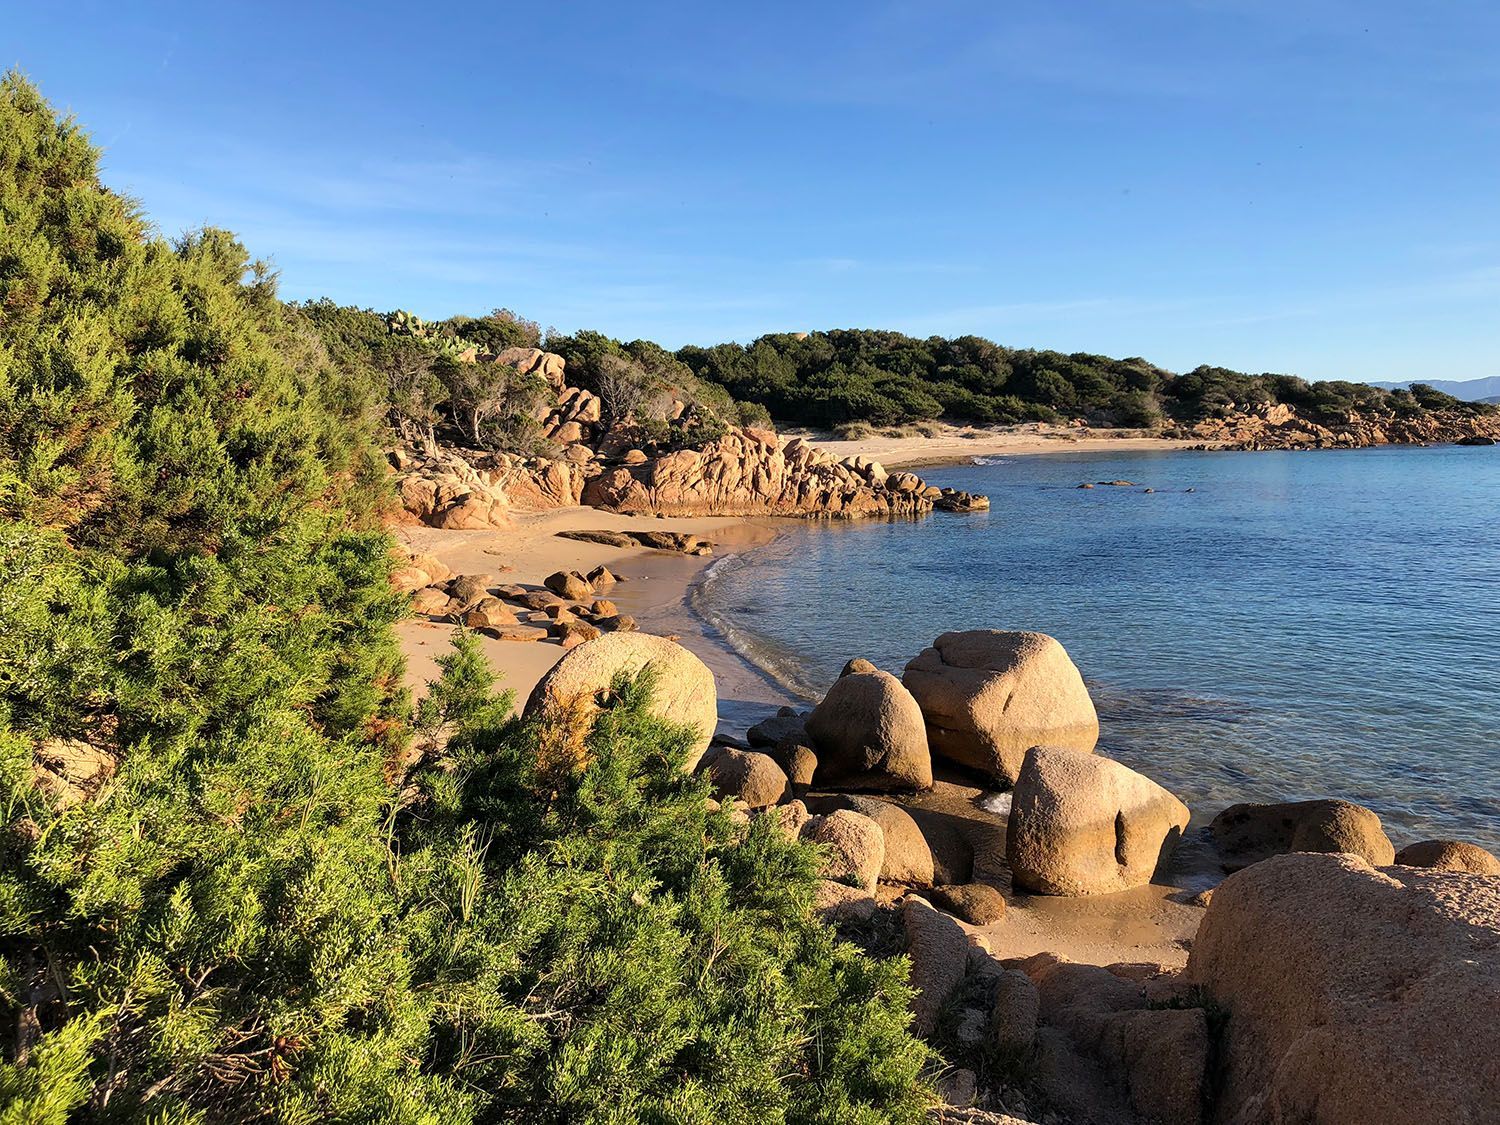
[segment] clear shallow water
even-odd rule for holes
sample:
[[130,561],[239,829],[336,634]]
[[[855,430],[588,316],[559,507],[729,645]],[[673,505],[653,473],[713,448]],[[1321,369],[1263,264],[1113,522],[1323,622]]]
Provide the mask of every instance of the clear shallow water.
[[[1101,750],[1162,781],[1204,818],[1236,800],[1340,796],[1376,808],[1397,845],[1432,836],[1458,836],[1500,851],[1500,448],[1434,447],[1315,453],[1180,453],[1045,455],[925,471],[929,482],[989,494],[992,511],[905,523],[809,524],[763,548],[717,562],[694,591],[694,607],[745,655],[804,698],[821,695],[847,658],[861,655],[896,673],[943,630],[981,627],[1040,630],[1061,639],[1085,675],[1101,714]],[[1129,479],[1140,487],[1077,489],[1079,482]]]

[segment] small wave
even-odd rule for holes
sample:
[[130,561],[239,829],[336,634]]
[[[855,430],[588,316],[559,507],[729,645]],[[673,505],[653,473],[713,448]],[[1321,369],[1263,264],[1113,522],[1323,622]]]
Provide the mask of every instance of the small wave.
[[[751,629],[737,619],[737,615],[751,616],[761,612],[760,608],[744,604],[744,596],[722,597],[722,587],[731,576],[746,565],[747,554],[727,556],[712,563],[689,591],[688,603],[691,610],[737,655],[791,695],[809,701],[822,698],[822,687],[808,671],[804,659],[789,647]],[[725,601],[731,602],[728,609],[722,608]]]
[[1013,792],[990,792],[982,795],[975,802],[980,808],[997,815],[1004,816],[1009,816],[1012,806]]
[[1013,463],[1013,458],[976,456],[970,459],[970,464],[977,466],[990,466],[1010,464]]

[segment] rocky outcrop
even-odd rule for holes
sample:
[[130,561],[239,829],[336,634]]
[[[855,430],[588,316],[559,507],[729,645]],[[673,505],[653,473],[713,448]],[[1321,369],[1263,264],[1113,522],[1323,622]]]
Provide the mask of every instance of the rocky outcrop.
[[698,536],[689,533],[654,530],[632,530],[624,531],[581,529],[556,532],[557,537],[623,548],[642,547],[654,550],[693,555],[706,555],[712,553],[712,544]]
[[922,710],[900,681],[887,672],[875,671],[850,673],[839,678],[806,720],[806,729],[818,761],[816,784],[858,789],[926,789],[932,785],[932,768]]
[[1408,845],[1396,854],[1394,861],[1398,865],[1489,875],[1500,875],[1500,858],[1472,843],[1453,840],[1432,840]]
[[564,358],[538,349],[513,347],[492,356],[469,356],[469,362],[501,363],[544,380],[551,391],[532,416],[552,450],[550,458],[456,449],[395,450],[391,454],[402,504],[409,513],[430,526],[464,530],[506,527],[511,510],[539,510],[584,504],[616,511],[655,515],[776,515],[828,517],[913,516],[938,508],[957,513],[988,508],[986,497],[931,487],[910,471],[887,474],[881,465],[865,457],[837,458],[799,438],[784,442],[772,431],[731,427],[719,437],[690,448],[669,448],[687,440],[700,413],[696,406],[674,401],[667,413],[675,436],[669,441],[629,418],[605,428],[601,398],[583,388],[567,385]]
[[639,633],[616,632],[604,635],[571,648],[536,684],[525,706],[525,715],[571,715],[607,706],[613,683],[617,675],[636,676],[649,669],[655,680],[651,704],[652,713],[666,721],[688,727],[697,733],[684,768],[693,769],[711,742],[717,723],[717,697],[713,674],[699,658],[671,640]]
[[1027,753],[1015,789],[1008,824],[1008,859],[1016,885],[1042,894],[1075,896],[1111,893],[1149,883],[1162,858],[1174,847],[1189,822],[1188,807],[1155,782],[1111,759],[1064,748],[1036,747]]
[[1210,833],[1225,870],[1233,872],[1276,855],[1297,852],[1352,853],[1379,867],[1394,863],[1395,851],[1375,813],[1359,805],[1333,798],[1307,801],[1263,804],[1243,803],[1229,807],[1216,816],[1210,826]]
[[565,374],[565,361],[562,356],[535,348],[514,346],[503,349],[493,357],[494,361],[513,367],[522,374],[534,374],[542,378],[558,391],[563,389]]
[[717,515],[779,515],[841,518],[918,515],[931,510],[933,501],[922,492],[888,489],[884,469],[860,459],[838,459],[797,437],[783,443],[773,432],[735,429],[700,449],[676,450],[633,465],[618,465],[591,479],[583,491],[583,503],[623,513],[686,516]]
[[1273,857],[1231,876],[1216,890],[1191,951],[1187,975],[1227,1009],[1224,1072],[1217,1117],[1220,1122],[1367,1125],[1373,1122],[1440,1122],[1473,1125],[1500,1119],[1500,885],[1495,877],[1394,866],[1378,872],[1356,856],[1302,855]]
[[1098,716],[1080,674],[1059,642],[1041,633],[975,630],[945,633],[907,665],[902,680],[924,713],[931,753],[979,770],[1001,784],[1014,784],[1027,749],[1042,744],[1091,751],[1098,738]]
[[404,509],[419,521],[433,527],[461,530],[511,527],[511,510],[541,510],[578,505],[586,476],[582,466],[563,460],[521,457],[509,454],[443,449],[433,456],[403,455],[397,457],[396,489]]
[[1246,450],[1350,448],[1395,444],[1469,443],[1483,438],[1500,439],[1500,413],[1476,413],[1466,409],[1426,411],[1408,418],[1390,414],[1347,414],[1337,419],[1312,420],[1288,405],[1279,403],[1255,407],[1223,418],[1202,421],[1176,434],[1200,439],[1209,447]]
[[1211,1047],[1206,1010],[1186,1003],[1179,1007],[1153,1007],[1134,971],[1141,966],[1077,964],[1044,953],[1024,966],[1039,991],[1040,1023],[1033,1080],[1049,1103],[1075,1120],[1143,1121],[1196,1125],[1204,1119]]

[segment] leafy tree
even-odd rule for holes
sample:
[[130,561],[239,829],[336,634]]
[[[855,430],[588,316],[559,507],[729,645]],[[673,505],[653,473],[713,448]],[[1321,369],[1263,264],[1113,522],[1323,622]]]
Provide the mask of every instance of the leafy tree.
[[536,374],[523,374],[508,364],[439,356],[432,370],[442,386],[450,414],[476,445],[516,446],[526,444],[538,431],[537,418],[552,392],[546,381]]

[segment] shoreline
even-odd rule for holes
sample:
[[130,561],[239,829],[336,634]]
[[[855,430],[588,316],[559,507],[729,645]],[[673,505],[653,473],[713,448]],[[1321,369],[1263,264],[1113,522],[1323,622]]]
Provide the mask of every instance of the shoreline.
[[935,435],[872,436],[848,440],[838,439],[825,432],[797,429],[784,431],[782,437],[800,436],[838,458],[864,456],[888,468],[932,467],[964,463],[975,457],[1033,456],[1061,453],[1096,452],[1104,454],[1170,452],[1196,448],[1205,444],[1202,438],[1168,438],[1150,435],[1144,430],[1094,429],[1034,423],[1016,427],[998,428],[959,427],[942,423]]
[[[709,566],[769,542],[799,520],[771,517],[648,517],[626,516],[586,507],[574,507],[516,514],[514,527],[466,531],[440,529],[405,523],[392,529],[393,538],[415,553],[433,554],[456,574],[493,574],[500,583],[512,582],[539,588],[544,577],[558,570],[587,571],[603,564],[622,580],[602,595],[636,620],[643,632],[676,637],[712,670],[719,688],[720,731],[742,739],[745,727],[787,704],[805,705],[746,657],[690,606],[690,594]],[[501,688],[513,691],[518,712],[539,680],[566,651],[553,640],[509,642],[480,634],[480,643]],[[413,617],[397,624],[396,633],[407,662],[406,685],[419,697],[439,672],[436,660],[448,651],[448,641],[459,626]],[[713,556],[699,557],[638,547],[618,547],[558,537],[559,531],[593,529],[623,530],[644,528],[700,535],[714,544]]]
[[[587,570],[603,564],[622,579],[604,595],[637,620],[642,631],[676,638],[713,671],[718,697],[718,737],[742,741],[747,728],[787,704],[806,711],[814,702],[794,694],[743,653],[692,605],[693,597],[709,568],[763,547],[808,521],[787,517],[713,517],[660,519],[624,516],[582,507],[518,514],[514,528],[459,532],[407,524],[392,530],[396,538],[414,551],[433,554],[459,574],[493,573],[498,581],[534,586],[555,570]],[[1167,869],[1159,881],[1126,893],[1079,900],[1050,900],[1042,896],[1014,895],[1004,921],[971,929],[975,937],[998,956],[1023,957],[1046,952],[1087,963],[1149,962],[1181,969],[1203,907],[1191,897],[1206,882],[1198,872]],[[501,688],[513,691],[518,712],[537,682],[565,652],[556,641],[510,642],[479,634],[480,643]],[[643,527],[701,535],[715,543],[715,555],[704,558],[640,548],[615,547],[557,537],[558,530],[637,529]],[[406,684],[419,696],[438,673],[436,662],[457,626],[414,617],[398,624],[396,631],[407,660]],[[987,792],[956,776],[916,799],[964,819],[984,818]],[[1009,887],[1009,870],[994,873]]]
[[[629,516],[585,506],[514,512],[514,526],[470,531],[440,529],[413,522],[392,527],[392,536],[413,552],[434,555],[457,573],[493,573],[499,581],[540,586],[543,578],[559,569],[586,571],[603,564],[624,579],[606,595],[647,632],[679,638],[710,667],[720,687],[720,733],[742,738],[745,727],[785,705],[809,707],[809,699],[743,652],[717,623],[693,604],[709,569],[761,547],[809,522],[796,516],[723,516],[677,517]],[[976,457],[1043,456],[1068,453],[1168,453],[1195,445],[1190,441],[1141,436],[1140,431],[1093,431],[1083,438],[1065,428],[1036,425],[1014,430],[982,430],[969,439],[958,426],[938,436],[874,437],[845,442],[805,431],[802,435],[838,457],[865,456],[887,465],[936,467],[968,463]],[[515,691],[518,712],[536,683],[565,651],[553,641],[510,642],[480,635],[481,646],[502,687]],[[407,662],[406,684],[419,696],[438,673],[436,659],[448,651],[448,639],[458,626],[413,617],[395,627]],[[715,553],[707,559],[637,547],[625,548],[559,538],[558,531],[589,529],[623,530],[645,528],[699,535],[714,543]]]

